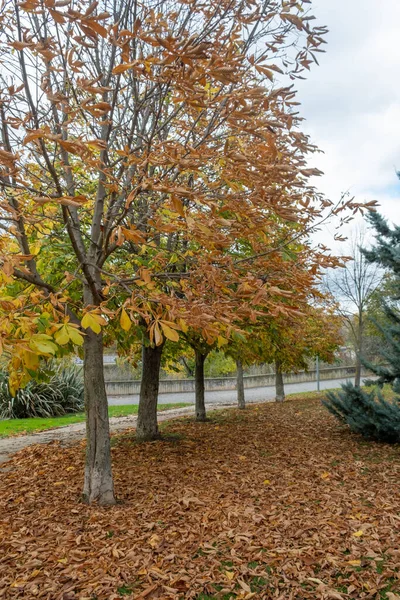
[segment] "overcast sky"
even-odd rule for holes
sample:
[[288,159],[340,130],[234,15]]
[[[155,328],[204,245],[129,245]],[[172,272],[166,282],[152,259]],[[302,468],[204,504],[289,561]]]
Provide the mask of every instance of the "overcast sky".
[[378,210],[392,221],[400,225],[400,182],[395,176],[394,165],[400,170],[400,0],[313,0],[313,11],[319,22],[328,26],[326,54],[320,54],[320,65],[313,68],[306,81],[301,81],[296,84],[302,104],[301,113],[306,119],[302,127],[325,154],[314,157],[313,164],[326,173],[315,181],[321,191],[334,200],[343,192],[347,190],[359,200],[377,200],[381,205]]

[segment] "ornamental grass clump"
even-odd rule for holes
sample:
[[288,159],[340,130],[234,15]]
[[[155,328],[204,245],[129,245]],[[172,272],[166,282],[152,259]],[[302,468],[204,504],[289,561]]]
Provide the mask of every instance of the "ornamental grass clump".
[[4,372],[0,373],[0,419],[10,419],[36,417],[53,417],[82,411],[84,406],[83,382],[81,374],[76,368],[69,367],[65,368],[57,367],[56,371],[52,374],[47,382],[40,382],[32,380],[23,388],[17,391],[14,397],[10,394],[8,373]]

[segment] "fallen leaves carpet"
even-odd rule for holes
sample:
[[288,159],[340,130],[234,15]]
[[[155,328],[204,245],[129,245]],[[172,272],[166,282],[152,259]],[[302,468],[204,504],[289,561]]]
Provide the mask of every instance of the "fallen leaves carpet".
[[0,473],[0,598],[13,599],[83,600],[144,599],[191,599],[202,600],[238,598],[280,599],[284,600],[357,598],[397,600],[400,596],[400,447],[366,442],[338,424],[315,400],[299,400],[215,413],[207,424],[180,419],[167,424],[165,440],[146,444],[134,444],[131,434],[113,437],[113,464],[116,492],[121,503],[111,508],[89,507],[79,502],[83,479],[84,444],[62,447],[56,443],[45,446],[34,446],[21,451],[10,461],[11,471]]

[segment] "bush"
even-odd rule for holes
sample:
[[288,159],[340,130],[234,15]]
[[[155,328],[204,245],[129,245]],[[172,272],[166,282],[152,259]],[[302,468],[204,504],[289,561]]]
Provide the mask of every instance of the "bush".
[[0,372],[0,419],[6,419],[36,417],[47,417],[60,416],[69,413],[79,412],[83,410],[84,403],[83,384],[81,375],[75,368],[64,368],[58,367],[48,382],[38,382],[32,379],[24,388],[17,391],[15,397],[11,396],[8,383],[8,373]]
[[361,434],[365,438],[388,443],[400,443],[400,398],[396,398],[392,401],[385,400],[380,390],[365,391],[355,386],[351,383],[342,384],[342,392],[327,392],[327,399],[321,402],[339,421],[348,425],[352,431]]

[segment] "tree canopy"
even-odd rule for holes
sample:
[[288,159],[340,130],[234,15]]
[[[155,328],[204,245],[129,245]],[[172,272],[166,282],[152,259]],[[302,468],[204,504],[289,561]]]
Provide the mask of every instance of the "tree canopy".
[[[308,158],[316,149],[301,131],[293,86],[273,84],[275,73],[288,80],[303,76],[323,47],[326,28],[313,24],[307,1],[212,1],[206,4],[193,0],[127,1],[13,0],[4,2],[0,20],[0,113],[1,135],[0,162],[1,223],[0,252],[1,275],[0,338],[5,356],[9,356],[10,384],[14,391],[38,371],[40,361],[84,345],[85,396],[89,442],[85,489],[87,499],[113,502],[105,388],[102,370],[103,335],[118,339],[144,331],[151,344],[161,345],[166,337],[174,342],[189,327],[210,344],[222,334],[229,338],[235,319],[255,321],[259,312],[282,313],[289,288],[300,297],[318,268],[336,263],[324,249],[313,249],[306,239],[311,228],[328,213],[347,219],[346,209],[360,207],[346,198],[335,204],[321,196],[308,180],[320,171],[309,167]],[[300,244],[289,270],[284,248],[293,240]]]

